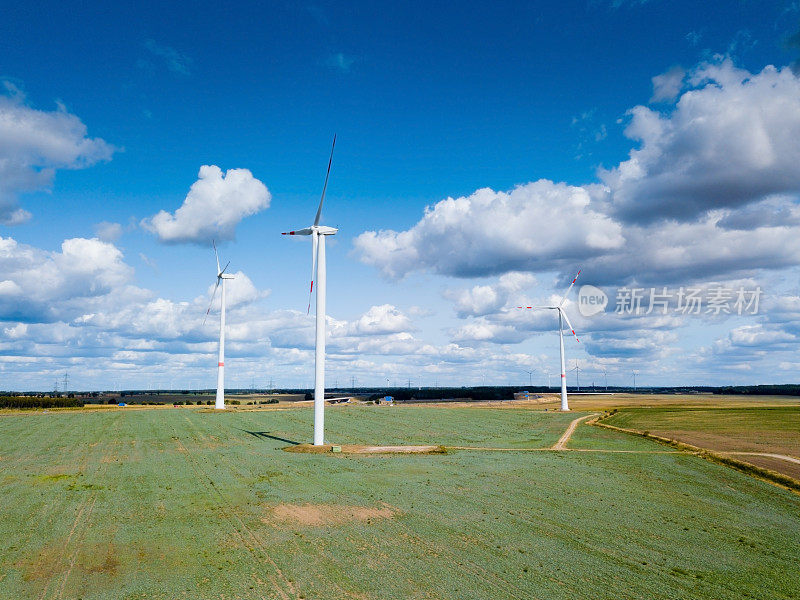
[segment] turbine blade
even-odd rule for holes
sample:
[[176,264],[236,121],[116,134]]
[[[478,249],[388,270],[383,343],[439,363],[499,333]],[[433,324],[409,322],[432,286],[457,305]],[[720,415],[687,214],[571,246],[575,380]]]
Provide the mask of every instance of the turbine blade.
[[216,261],[218,275],[220,272],[220,265],[219,261],[218,254],[214,240],[212,240],[212,247],[213,245]]
[[574,329],[569,320],[564,310],[560,308],[559,309],[559,310],[576,340],[580,343],[580,342],[576,334]]
[[581,272],[581,270],[579,270],[575,277],[572,281],[569,287],[563,297],[559,305],[558,304],[559,307],[563,306],[563,305],[566,300],[567,296],[571,290]]
[[227,269],[230,264],[230,261],[228,261],[228,262],[224,268],[220,271],[219,270],[219,275],[222,275]]
[[310,307],[313,290],[314,282],[315,277],[316,278],[317,259],[318,247],[318,235],[315,231],[312,235],[312,262],[311,281],[307,311],[307,314],[310,314]]
[[282,232],[281,235],[311,235],[312,231],[312,227],[307,227],[309,228],[305,228],[298,230],[286,232]]
[[321,217],[321,213],[331,168],[333,154],[335,146],[336,135],[334,135],[332,147],[330,157],[323,189],[317,213],[314,222],[314,226],[318,225]]
[[216,291],[220,284],[220,277],[218,276],[207,311],[203,320],[203,325],[204,325],[209,314],[215,298]]

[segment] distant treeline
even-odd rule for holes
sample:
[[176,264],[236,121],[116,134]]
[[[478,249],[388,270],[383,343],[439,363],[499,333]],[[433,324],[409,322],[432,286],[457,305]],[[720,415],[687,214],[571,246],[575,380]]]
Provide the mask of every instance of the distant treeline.
[[373,393],[369,396],[370,401],[382,398],[388,395],[399,401],[418,399],[432,399],[469,398],[473,400],[506,400],[513,398],[513,394],[521,389],[519,386],[513,387],[506,386],[500,387],[487,387],[470,388],[456,387],[426,388],[391,388],[384,391]]
[[16,397],[0,396],[0,408],[12,408],[16,409],[31,408],[37,408],[41,409],[46,408],[80,407],[84,405],[83,399],[73,398],[51,397],[36,397],[20,396]]
[[[69,393],[67,398],[52,397],[37,391],[17,396],[17,392],[0,391],[0,407],[17,407],[80,406],[84,403],[112,403],[123,402],[140,404],[161,403],[175,403],[189,399],[196,403],[206,403],[213,398],[214,390],[180,390],[127,390],[120,392]],[[468,398],[474,400],[507,400],[513,398],[515,392],[527,391],[533,394],[558,393],[559,389],[555,386],[518,385],[514,386],[440,387],[362,387],[352,388],[340,387],[326,390],[326,397],[353,395],[368,398],[372,400],[390,396],[400,401],[414,399],[441,399]],[[590,379],[587,384],[581,383],[580,388],[572,384],[568,385],[569,392],[662,394],[776,395],[800,396],[800,384],[732,386],[641,386],[637,387],[594,385]],[[227,389],[226,396],[260,394],[304,396],[308,400],[313,398],[312,390],[305,388],[282,388],[265,390]],[[265,403],[253,398],[254,403]]]
[[782,385],[765,385],[743,386],[733,386],[716,388],[714,393],[722,394],[757,395],[777,395],[800,396],[800,385],[794,384],[786,384]]

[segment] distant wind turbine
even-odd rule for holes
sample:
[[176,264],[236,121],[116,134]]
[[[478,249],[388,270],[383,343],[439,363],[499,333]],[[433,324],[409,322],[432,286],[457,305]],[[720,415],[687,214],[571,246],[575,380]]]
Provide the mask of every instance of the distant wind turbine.
[[580,391],[580,385],[579,374],[580,370],[579,365],[577,359],[575,361],[575,367],[569,371],[575,371],[576,373],[576,388],[579,393]]
[[581,271],[579,270],[560,302],[560,303],[554,306],[526,306],[528,307],[519,306],[516,308],[525,308],[535,310],[556,310],[558,313],[558,328],[560,349],[561,387],[561,411],[569,411],[567,392],[566,373],[563,334],[563,322],[565,321],[576,340],[579,341],[575,332],[563,308],[563,306],[569,293],[574,285]]
[[320,225],[323,204],[331,168],[333,153],[335,146],[336,136],[334,136],[327,172],[318,209],[312,226],[302,229],[283,233],[282,235],[298,235],[311,236],[312,244],[312,266],[308,308],[306,312],[310,312],[311,296],[314,290],[314,279],[317,278],[316,303],[315,375],[314,396],[314,424],[313,445],[324,445],[324,398],[325,350],[326,334],[325,330],[326,275],[325,237],[335,235],[339,229]]
[[212,240],[216,260],[217,270],[217,280],[212,295],[211,300],[203,322],[204,324],[210,312],[217,290],[221,286],[221,300],[220,323],[218,367],[217,391],[216,392],[215,409],[225,409],[224,396],[224,357],[226,305],[226,290],[225,281],[235,277],[225,272],[231,262],[229,261],[224,268],[220,269],[220,263],[216,247],[214,241]]
[[529,387],[532,387],[532,373],[536,371],[535,370],[531,371],[527,370],[524,371],[529,374]]

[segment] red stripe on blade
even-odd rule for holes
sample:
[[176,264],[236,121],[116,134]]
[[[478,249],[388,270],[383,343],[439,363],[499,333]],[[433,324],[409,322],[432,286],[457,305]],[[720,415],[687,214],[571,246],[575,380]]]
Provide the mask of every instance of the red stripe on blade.
[[219,362],[218,365],[220,367],[224,367],[224,362]]

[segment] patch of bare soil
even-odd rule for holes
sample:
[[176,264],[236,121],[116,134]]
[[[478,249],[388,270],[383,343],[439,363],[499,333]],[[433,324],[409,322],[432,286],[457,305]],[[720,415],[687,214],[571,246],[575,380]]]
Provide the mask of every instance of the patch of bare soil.
[[[442,454],[446,453],[446,449],[442,446],[432,445],[406,445],[384,446],[352,445],[341,445],[341,454],[408,454],[412,453],[423,454]],[[311,444],[299,444],[283,448],[288,452],[320,454],[325,453],[338,454],[332,452],[333,446],[329,444],[325,445],[315,446]]]
[[333,526],[354,522],[369,522],[376,520],[393,518],[400,513],[398,509],[385,503],[378,507],[350,505],[309,504],[279,504],[270,508],[267,516],[262,518],[263,523],[278,523],[296,526],[316,527]]
[[92,545],[81,551],[78,560],[78,567],[84,572],[88,574],[103,574],[111,576],[116,575],[120,565],[118,558],[118,553],[116,547],[110,543],[103,545]]
[[62,563],[63,547],[51,544],[46,546],[40,550],[33,556],[27,556],[15,565],[22,570],[22,577],[23,581],[31,581],[46,580],[51,578],[63,568]]

